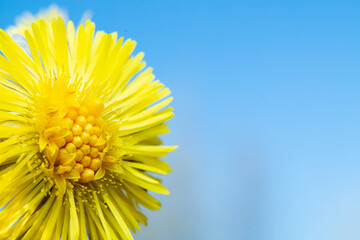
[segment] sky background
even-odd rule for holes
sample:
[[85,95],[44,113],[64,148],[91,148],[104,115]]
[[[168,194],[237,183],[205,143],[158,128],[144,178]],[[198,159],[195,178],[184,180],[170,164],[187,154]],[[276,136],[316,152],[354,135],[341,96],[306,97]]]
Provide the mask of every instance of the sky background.
[[187,1],[110,1],[106,0],[96,1],[16,1],[0,0],[0,27],[4,28],[14,23],[14,18],[27,10],[35,12],[54,3],[67,10],[71,19],[78,23],[85,10],[91,10],[98,30],[117,31],[122,37],[135,39],[138,43],[136,52],[144,51],[146,64],[154,67],[155,76],[173,90],[175,118],[169,122],[172,133],[164,137],[166,143],[181,146],[165,160],[171,163],[174,172],[164,178],[164,184],[172,191],[170,196],[158,196],[163,204],[162,210],[153,213],[147,212],[149,225],[135,235],[135,239],[178,240],[206,239],[277,240],[351,240],[360,239],[360,80],[360,3],[356,1]]

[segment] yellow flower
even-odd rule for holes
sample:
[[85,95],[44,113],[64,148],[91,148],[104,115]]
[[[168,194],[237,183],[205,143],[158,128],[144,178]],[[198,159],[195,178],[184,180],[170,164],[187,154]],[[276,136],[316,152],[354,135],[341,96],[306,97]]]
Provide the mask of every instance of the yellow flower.
[[151,68],[144,69],[143,53],[132,56],[135,45],[135,41],[118,38],[116,33],[95,32],[95,26],[93,22],[88,21],[76,30],[71,20],[65,24],[59,11],[41,16],[30,24],[12,27],[9,31],[23,37],[28,49],[21,46],[7,33],[0,28],[0,210],[0,239],[72,239],[133,239],[130,230],[134,232],[140,228],[139,223],[146,225],[147,218],[140,212],[140,205],[152,210],[160,209],[160,202],[150,195],[149,191],[168,195],[168,190],[161,184],[161,180],[149,173],[164,174],[171,172],[169,165],[158,158],[166,156],[169,151],[173,151],[177,147],[161,146],[162,142],[157,136],[170,132],[164,122],[173,116],[172,108],[165,108],[172,100],[169,89],[154,79]]

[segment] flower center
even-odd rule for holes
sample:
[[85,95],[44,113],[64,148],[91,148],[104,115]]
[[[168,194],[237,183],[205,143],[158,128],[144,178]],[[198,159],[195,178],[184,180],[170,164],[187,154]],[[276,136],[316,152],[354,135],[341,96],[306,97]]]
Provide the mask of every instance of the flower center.
[[105,126],[104,121],[99,115],[105,106],[101,100],[95,99],[88,101],[86,105],[81,104],[79,100],[75,99],[71,105],[67,107],[62,113],[56,112],[50,119],[44,131],[44,135],[48,143],[44,150],[45,155],[54,167],[54,174],[62,175],[66,178],[83,183],[87,183],[93,180],[97,172],[102,167],[102,160],[105,154],[105,149],[108,143],[106,139],[104,128]]

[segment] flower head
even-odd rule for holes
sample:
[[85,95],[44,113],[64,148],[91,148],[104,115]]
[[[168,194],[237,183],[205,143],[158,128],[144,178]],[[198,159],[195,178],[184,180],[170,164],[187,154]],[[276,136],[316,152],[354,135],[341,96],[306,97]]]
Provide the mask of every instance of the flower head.
[[21,37],[27,44],[19,45],[14,36],[0,29],[0,208],[0,239],[106,239],[133,239],[129,229],[134,232],[140,228],[139,223],[146,225],[146,217],[140,212],[139,204],[154,211],[160,208],[160,202],[150,195],[149,191],[168,195],[168,190],[161,184],[161,180],[150,173],[168,174],[171,170],[168,164],[159,159],[177,147],[163,146],[158,136],[170,132],[164,122],[173,116],[172,109],[166,107],[172,100],[169,89],[154,79],[151,67],[144,70],[143,53],[131,56],[136,41],[120,39],[116,33],[95,32],[95,25],[90,20],[76,29],[71,21],[65,23],[59,11],[48,14],[39,15],[39,19],[31,19],[32,23],[13,27],[8,31]]

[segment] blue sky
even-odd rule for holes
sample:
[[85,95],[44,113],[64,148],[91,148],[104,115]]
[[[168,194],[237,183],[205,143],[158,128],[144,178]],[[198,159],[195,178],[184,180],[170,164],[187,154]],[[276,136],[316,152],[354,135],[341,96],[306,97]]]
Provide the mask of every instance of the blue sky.
[[170,188],[172,195],[161,197],[163,208],[160,212],[149,213],[149,225],[136,235],[136,239],[185,239],[310,240],[360,239],[360,160],[360,81],[360,4],[356,1],[152,1],[0,1],[0,28],[13,24],[14,17],[26,10],[33,12],[54,3],[68,10],[71,19],[78,21],[85,10],[91,10],[98,30],[116,31],[123,36],[137,40],[137,51],[144,51],[147,64],[154,67],[156,77],[172,89],[176,117],[169,122],[173,132],[164,138],[168,144],[177,144],[181,147],[166,159],[171,162],[174,172],[165,178],[164,184]]

